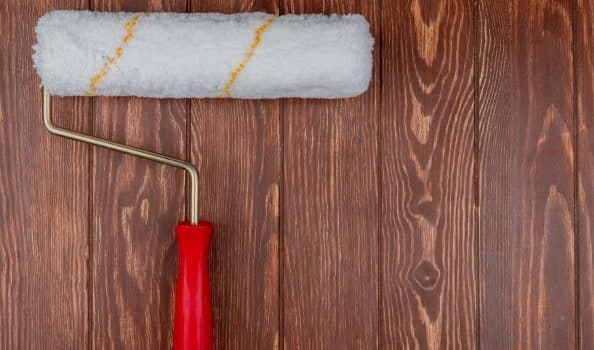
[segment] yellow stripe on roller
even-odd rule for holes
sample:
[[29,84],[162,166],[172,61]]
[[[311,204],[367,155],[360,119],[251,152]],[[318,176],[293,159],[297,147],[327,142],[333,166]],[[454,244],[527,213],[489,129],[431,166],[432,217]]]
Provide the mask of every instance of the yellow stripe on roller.
[[142,15],[134,15],[132,18],[125,22],[125,34],[120,45],[116,47],[114,55],[106,59],[100,71],[95,74],[90,80],[86,94],[90,96],[93,96],[97,94],[97,87],[107,75],[110,71],[111,67],[123,54],[124,49],[129,43],[135,34],[135,29],[137,24],[139,20]]
[[248,51],[243,59],[237,67],[230,73],[230,78],[223,88],[221,94],[216,97],[225,97],[229,96],[231,88],[241,73],[245,68],[255,54],[256,50],[260,44],[262,39],[262,35],[268,28],[277,17],[276,15],[272,15],[256,29],[255,35],[253,40]]

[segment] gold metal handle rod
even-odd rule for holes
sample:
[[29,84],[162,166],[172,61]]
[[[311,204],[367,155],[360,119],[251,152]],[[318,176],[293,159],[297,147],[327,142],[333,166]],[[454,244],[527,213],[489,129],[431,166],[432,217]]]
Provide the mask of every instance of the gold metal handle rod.
[[71,139],[101,147],[155,161],[164,164],[180,168],[186,171],[189,177],[190,183],[190,196],[189,205],[190,209],[189,218],[189,222],[194,225],[198,224],[199,218],[199,208],[198,204],[199,194],[199,175],[197,170],[194,165],[186,161],[134,147],[121,144],[108,140],[80,133],[59,127],[53,124],[51,118],[51,94],[43,87],[43,119],[46,129],[53,134]]

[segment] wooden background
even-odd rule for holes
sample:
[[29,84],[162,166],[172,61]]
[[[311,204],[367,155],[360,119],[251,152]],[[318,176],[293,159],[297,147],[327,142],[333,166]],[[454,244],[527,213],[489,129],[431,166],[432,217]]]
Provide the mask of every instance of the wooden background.
[[181,171],[49,135],[42,127],[40,82],[31,61],[36,18],[52,9],[87,9],[109,11],[239,12],[260,10],[276,13],[362,13],[368,20],[376,40],[374,74],[368,93],[349,100],[154,100],[134,98],[57,98],[53,106],[57,124],[192,161],[201,170],[203,216],[217,225],[210,253],[216,349],[594,349],[594,0],[150,0],[4,0],[0,2],[0,349],[171,348],[176,254],[173,226],[184,217],[184,177]]

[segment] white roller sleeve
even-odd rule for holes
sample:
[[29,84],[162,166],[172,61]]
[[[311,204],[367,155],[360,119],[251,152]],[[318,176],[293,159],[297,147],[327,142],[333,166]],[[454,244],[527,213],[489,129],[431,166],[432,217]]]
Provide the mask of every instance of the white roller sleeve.
[[301,97],[306,98],[331,98],[350,97],[363,93],[368,87],[371,76],[373,42],[368,23],[362,15],[293,15],[275,16],[264,13],[247,13],[228,15],[209,13],[106,13],[83,11],[53,11],[41,17],[36,28],[38,42],[35,46],[34,63],[45,87],[54,95],[129,95],[164,98],[212,97],[255,98]]

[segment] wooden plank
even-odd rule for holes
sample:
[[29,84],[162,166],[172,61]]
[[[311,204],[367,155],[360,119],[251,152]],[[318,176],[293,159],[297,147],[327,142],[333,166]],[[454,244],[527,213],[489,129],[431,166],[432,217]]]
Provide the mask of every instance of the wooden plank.
[[575,349],[575,324],[574,203],[573,101],[572,4],[569,0],[551,1],[529,0],[502,1],[480,0],[479,5],[479,57],[480,151],[479,178],[480,200],[479,217],[481,257],[480,263],[481,289],[481,346],[485,349]]
[[[367,93],[356,98],[336,100],[294,99],[282,101],[283,164],[284,182],[281,193],[283,270],[282,274],[283,322],[284,346],[288,349],[344,349],[349,348],[372,349],[378,347],[379,287],[378,260],[378,231],[379,197],[378,159],[379,81],[378,50],[375,54],[374,78]],[[342,1],[282,0],[282,13],[361,13],[370,23],[374,37],[379,38],[375,1]]]
[[[93,248],[91,257],[93,269],[92,339],[94,348],[163,349],[172,347],[174,288],[177,266],[177,250],[174,237],[174,226],[184,218],[185,186],[183,171],[166,166],[101,149],[93,149]],[[186,133],[187,101],[181,100],[126,98],[97,98],[95,104],[96,117],[94,131],[98,136],[180,158],[186,157]],[[186,0],[141,2],[132,0],[93,0],[93,9],[104,11],[168,11],[185,12]]]
[[386,348],[468,349],[475,347],[477,328],[476,234],[473,207],[474,128],[473,49],[473,2],[469,0],[429,1],[384,1],[382,13],[382,73],[383,103],[381,148],[382,152],[382,274],[383,278],[382,301],[383,343]]
[[594,349],[594,295],[594,0],[579,0],[577,15],[577,61],[576,74],[577,78],[578,108],[577,160],[578,170],[578,207],[579,267],[579,304],[580,349]]
[[[36,42],[34,30],[38,17],[50,10],[62,8],[84,9],[87,1],[71,0],[44,0],[32,4],[14,1],[1,2],[0,8],[0,113],[0,349],[83,349],[88,345],[87,270],[88,236],[88,146],[52,136],[44,129],[41,118],[42,103],[39,78],[32,67],[32,45]],[[61,126],[82,131],[89,131],[88,102],[79,98],[66,98],[53,101],[54,121]]]
[[[222,99],[218,100],[192,100],[191,139],[192,161],[199,166],[201,177],[201,200],[203,217],[215,224],[215,231],[212,238],[210,259],[214,318],[214,344],[216,349],[270,349],[279,347],[279,192],[280,172],[279,101]],[[227,13],[253,11],[278,12],[275,0],[245,1],[210,0],[206,1],[192,0],[191,12],[211,11]]]

